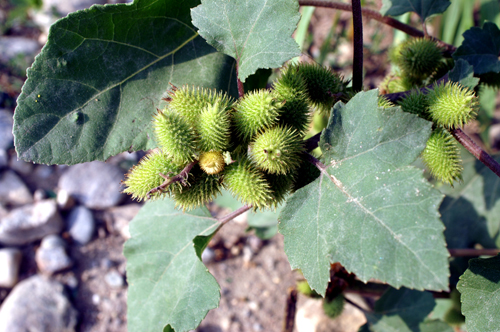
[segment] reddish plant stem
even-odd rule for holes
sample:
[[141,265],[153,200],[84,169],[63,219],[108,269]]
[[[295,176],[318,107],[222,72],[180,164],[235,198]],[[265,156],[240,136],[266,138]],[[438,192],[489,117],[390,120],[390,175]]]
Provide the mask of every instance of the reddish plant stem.
[[491,170],[500,178],[500,165],[487,153],[481,148],[468,136],[459,128],[450,130],[450,132],[460,144],[461,144],[472,154],[480,161]]
[[500,249],[448,249],[449,252],[452,257],[476,257],[485,255],[488,256],[495,256],[500,253]]
[[352,86],[354,91],[361,91],[363,88],[363,35],[362,14],[362,10],[360,0],[352,0],[353,33],[353,80]]
[[238,93],[240,98],[242,98],[244,95],[244,87],[243,83],[239,78],[239,60],[236,65],[236,71],[237,77],[236,75],[237,81]]
[[287,297],[285,310],[285,314],[283,326],[283,332],[293,332],[296,312],[296,306],[298,297],[298,293],[295,287],[290,287],[287,291]]
[[238,216],[251,209],[253,207],[250,205],[245,205],[234,211],[222,217],[217,219],[221,224],[221,226],[225,224],[233,219]]
[[[370,18],[390,26],[394,28],[404,32],[411,36],[416,37],[424,37],[424,33],[417,29],[401,22],[393,18],[381,15],[378,11],[362,8],[362,15],[366,17],[366,18]],[[341,10],[346,11],[352,11],[352,6],[348,4],[333,1],[321,0],[299,0],[299,5],[304,6],[310,6],[323,7]],[[452,45],[443,42],[439,40],[435,39],[439,46],[443,48],[444,55],[450,57],[452,53],[456,52],[456,48]]]

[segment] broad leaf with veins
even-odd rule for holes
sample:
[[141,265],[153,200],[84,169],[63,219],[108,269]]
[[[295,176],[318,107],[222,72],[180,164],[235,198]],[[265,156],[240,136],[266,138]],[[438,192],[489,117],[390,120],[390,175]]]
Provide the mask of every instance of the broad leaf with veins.
[[137,0],[132,4],[94,6],[89,9],[73,13],[55,23],[50,30],[47,43],[27,73],[27,80],[20,95],[14,117],[15,145],[19,158],[44,164],[73,164],[96,160],[104,160],[123,151],[145,150],[156,147],[151,128],[151,119],[171,83],[178,85],[188,84],[224,90],[236,94],[236,83],[234,69],[234,60],[217,52],[198,35],[191,23],[190,8],[200,3],[196,0],[180,1]]
[[324,164],[319,164],[321,175],[317,180],[293,194],[280,214],[279,232],[284,235],[285,247],[292,268],[300,268],[311,287],[323,295],[329,280],[330,263],[338,262],[364,282],[374,278],[388,283],[397,288],[402,286],[418,289],[443,290],[448,289],[448,257],[443,234],[444,227],[439,218],[438,208],[443,196],[427,182],[421,171],[409,165],[417,158],[423,149],[430,134],[431,123],[396,108],[384,109],[377,108],[377,90],[359,93],[347,104],[337,103],[334,107],[327,127],[321,135],[320,146],[324,154]]
[[202,0],[202,5],[197,7],[192,10],[193,23],[199,30],[200,35],[205,38],[210,45],[214,46],[217,50],[235,58],[238,64],[238,78],[243,82],[260,68],[280,68],[284,62],[300,54],[299,46],[291,36],[297,26],[300,16],[298,2],[294,0]]
[[383,5],[380,11],[384,15],[398,16],[411,11],[417,13],[421,18],[423,22],[430,16],[436,14],[443,13],[448,7],[452,3],[448,0],[383,0]]

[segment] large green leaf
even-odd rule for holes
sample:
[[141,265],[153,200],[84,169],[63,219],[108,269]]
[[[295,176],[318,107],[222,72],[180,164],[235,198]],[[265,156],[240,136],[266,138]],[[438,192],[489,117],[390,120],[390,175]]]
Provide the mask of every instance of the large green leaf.
[[500,30],[494,23],[486,22],[482,28],[477,27],[473,27],[463,33],[464,39],[462,44],[453,55],[454,60],[463,59],[465,60],[474,67],[474,72],[479,75],[492,72],[496,73],[500,72],[500,62],[498,57],[500,50]]
[[411,332],[420,331],[419,325],[422,324],[428,315],[433,309],[435,305],[434,299],[431,293],[412,290],[404,288],[397,290],[393,288],[389,288],[375,304],[374,313],[366,313],[367,320],[371,331],[376,332],[385,332],[389,331],[400,332]]
[[473,89],[477,86],[479,82],[479,78],[473,77],[474,73],[473,66],[469,65],[468,62],[462,59],[458,59],[455,63],[454,67],[449,73],[449,79],[452,81],[457,82],[464,86],[469,87],[467,88]]
[[153,148],[157,145],[152,138],[150,127],[152,117],[171,82],[176,85],[188,84],[228,90],[235,94],[234,60],[217,52],[199,36],[191,24],[189,9],[198,4],[197,0],[180,1],[170,0],[137,0],[132,4],[94,6],[87,10],[75,12],[60,20],[51,27],[47,43],[27,73],[28,77],[18,101],[14,117],[15,145],[20,158],[46,164],[74,164],[94,160],[104,160],[123,151]]
[[469,268],[460,278],[457,288],[461,294],[462,312],[466,318],[466,326],[468,332],[476,332],[499,331],[500,325],[500,256],[496,256],[488,259],[472,259],[469,263]]
[[147,203],[133,220],[130,225],[131,238],[125,244],[124,253],[127,260],[128,300],[128,331],[159,332],[168,324],[177,332],[192,330],[197,327],[209,310],[217,307],[220,297],[220,288],[199,257],[203,249],[219,225],[211,216],[206,208],[197,209],[189,213],[184,213],[175,209],[172,200],[162,200]]
[[191,11],[194,25],[198,28],[200,35],[204,37],[210,45],[214,46],[217,50],[233,57],[238,62],[238,77],[242,82],[259,68],[277,68],[282,66],[284,62],[300,54],[299,46],[291,36],[295,29],[300,18],[298,2],[294,0],[202,0],[202,5],[195,8]]
[[448,0],[383,0],[383,5],[380,11],[383,15],[399,16],[407,12],[416,12],[421,18],[423,22],[431,15],[443,13],[448,7],[452,3]]
[[408,165],[414,161],[425,146],[432,124],[411,114],[402,112],[399,108],[377,109],[377,90],[357,94],[346,106],[338,102],[333,109],[328,126],[322,133],[320,145],[325,157],[325,166],[319,178],[291,196],[280,215],[279,231],[284,235],[285,247],[292,268],[300,268],[312,288],[324,295],[329,278],[330,263],[339,262],[349,271],[355,273],[363,282],[373,278],[389,283],[395,287],[405,286],[411,288],[440,290],[448,288],[448,264],[442,225],[437,210],[443,196],[424,179],[422,171]]

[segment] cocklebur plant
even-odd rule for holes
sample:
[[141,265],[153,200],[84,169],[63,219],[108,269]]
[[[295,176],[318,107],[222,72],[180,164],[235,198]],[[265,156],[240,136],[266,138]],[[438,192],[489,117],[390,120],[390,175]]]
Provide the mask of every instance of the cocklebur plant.
[[[250,76],[262,68],[279,68],[301,52],[291,36],[300,18],[299,5],[331,6],[345,11],[346,3],[281,0],[206,0],[200,1],[136,0],[131,4],[97,6],[70,15],[53,25],[46,45],[29,71],[14,117],[15,147],[20,158],[46,164],[72,164],[104,159],[125,151],[159,149],[145,157],[125,178],[126,191],[138,199],[148,200],[130,226],[131,237],[123,249],[127,259],[128,331],[188,331],[196,328],[209,310],[218,307],[221,289],[199,258],[213,236],[234,217],[250,209],[270,209],[283,202],[277,228],[284,237],[284,248],[292,268],[301,269],[311,288],[324,297],[331,277],[331,263],[337,262],[356,275],[356,283],[345,290],[381,295],[381,287],[387,288],[368,315],[366,330],[380,330],[383,325],[395,330],[412,329],[448,331],[445,321],[425,320],[435,303],[429,290],[448,293],[463,272],[459,286],[468,331],[490,331],[500,324],[497,317],[476,303],[495,303],[495,276],[489,277],[499,267],[498,259],[472,260],[470,270],[449,257],[477,251],[477,247],[496,249],[499,201],[497,179],[486,167],[500,175],[498,162],[472,143],[460,127],[477,113],[476,98],[447,79],[473,90],[480,77],[491,86],[497,79],[500,30],[491,22],[468,30],[459,49],[435,40],[444,59],[438,66],[421,64],[415,51],[410,66],[399,65],[393,74],[396,90],[389,83],[382,101],[377,90],[362,91],[363,54],[362,13],[418,38],[431,36],[371,11],[362,10],[358,0],[352,5],[354,50],[352,85],[323,66],[285,65],[280,79],[245,91]],[[460,174],[442,176],[445,183],[453,181],[455,188],[444,185],[433,186],[413,164],[428,146],[442,146],[446,148],[427,158],[437,165],[450,165],[450,137],[433,145],[427,143],[437,130],[452,135],[486,166],[463,157],[462,183],[456,181]],[[427,17],[444,11],[450,2],[446,0],[419,2],[420,6],[409,7],[406,1],[384,1],[384,14],[398,15],[415,10],[425,29]],[[213,219],[204,205],[226,187],[246,205],[228,215]],[[266,154],[264,146],[256,150],[256,139],[268,130],[280,130],[276,137],[300,137],[302,144],[285,144],[293,153]],[[425,105],[408,113],[383,101],[399,104],[411,89],[418,89],[438,106]],[[314,111],[329,119],[320,132],[306,139]],[[246,109],[265,118],[241,116],[240,111]],[[439,77],[451,62],[454,69]],[[477,291],[483,284],[492,294]],[[450,91],[460,91],[454,96],[442,97]],[[466,112],[453,116],[456,107]],[[320,148],[314,157],[308,152]],[[455,100],[467,101],[461,107]],[[410,309],[416,312],[407,320]]]

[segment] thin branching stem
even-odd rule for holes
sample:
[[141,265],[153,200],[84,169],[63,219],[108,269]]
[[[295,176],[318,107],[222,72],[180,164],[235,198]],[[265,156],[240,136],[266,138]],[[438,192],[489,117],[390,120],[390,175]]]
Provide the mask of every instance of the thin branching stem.
[[244,205],[236,210],[222,217],[217,219],[220,222],[221,226],[225,224],[238,216],[244,213],[252,208],[252,205]]
[[461,144],[473,155],[486,166],[491,170],[500,178],[500,164],[496,161],[486,152],[480,147],[464,132],[459,128],[450,130],[450,132],[460,144]]
[[187,180],[192,167],[198,163],[198,159],[186,165],[184,169],[178,174],[172,177],[171,177],[167,174],[160,174],[162,173],[158,174],[166,180],[161,184],[161,185],[150,190],[147,194],[147,198],[149,199],[151,198],[151,194],[161,191],[161,192],[170,185],[176,182],[180,182],[183,184],[185,184]]
[[296,306],[298,297],[298,293],[296,287],[290,287],[287,291],[287,297],[285,310],[285,314],[282,332],[294,332],[294,327],[296,312]]
[[[393,18],[381,15],[378,11],[362,8],[362,15],[368,18],[373,19],[379,22],[383,23],[396,29],[402,31],[411,36],[416,37],[424,37],[424,32],[421,31],[409,25],[403,23]],[[346,11],[352,11],[352,5],[334,1],[322,0],[299,0],[299,5],[304,6],[310,6],[323,7]],[[443,48],[443,54],[448,57],[457,50],[455,46],[451,45],[443,42],[439,40],[435,39],[439,46]]]
[[354,91],[361,91],[363,88],[363,34],[362,15],[362,11],[361,4],[360,0],[352,0],[353,33],[353,71],[352,86]]
[[485,255],[486,256],[495,256],[499,254],[500,253],[500,249],[480,249],[467,248],[463,249],[448,249],[449,252],[452,257],[477,257]]
[[244,87],[243,83],[239,78],[239,60],[236,65],[237,83],[239,97],[242,98],[244,95]]

